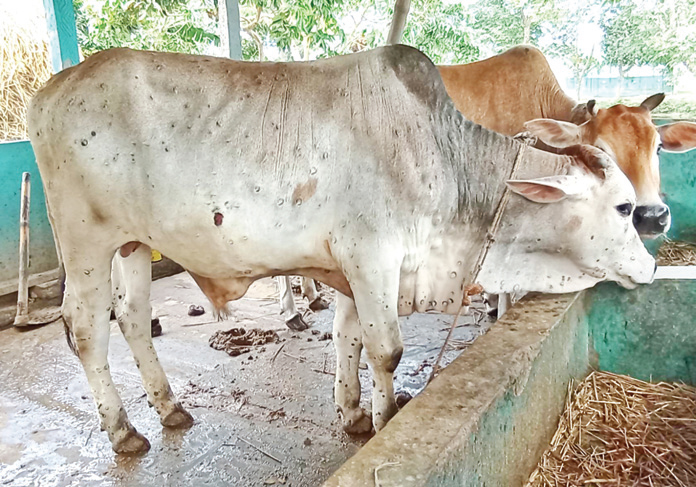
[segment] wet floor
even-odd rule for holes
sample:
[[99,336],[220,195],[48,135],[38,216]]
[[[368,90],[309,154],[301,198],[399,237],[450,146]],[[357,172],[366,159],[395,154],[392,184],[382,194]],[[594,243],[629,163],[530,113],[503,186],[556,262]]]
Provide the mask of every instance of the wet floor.
[[[197,421],[186,432],[163,429],[155,412],[148,407],[135,364],[115,322],[113,321],[109,356],[111,371],[133,425],[153,444],[149,453],[135,457],[114,455],[105,433],[99,431],[96,410],[81,365],[67,348],[61,323],[26,331],[11,329],[0,332],[0,484],[16,486],[225,486],[318,486],[368,439],[352,438],[343,432],[333,406],[332,391],[335,363],[333,343],[325,334],[330,331],[334,308],[305,316],[312,328],[302,332],[288,331],[279,313],[275,283],[269,279],[256,282],[244,298],[231,304],[232,314],[228,321],[214,322],[207,301],[186,273],[153,282],[152,301],[165,333],[153,341],[174,391]],[[396,389],[414,394],[423,389],[453,317],[435,314],[418,314],[401,320],[405,352],[396,373]],[[279,341],[252,347],[251,352],[234,357],[210,347],[207,341],[216,331],[236,327],[276,331]],[[442,361],[447,364],[491,325],[479,312],[462,317]],[[371,390],[370,374],[366,367],[361,372],[364,406],[369,409]],[[204,305],[207,313],[193,318],[186,313],[190,304]]]

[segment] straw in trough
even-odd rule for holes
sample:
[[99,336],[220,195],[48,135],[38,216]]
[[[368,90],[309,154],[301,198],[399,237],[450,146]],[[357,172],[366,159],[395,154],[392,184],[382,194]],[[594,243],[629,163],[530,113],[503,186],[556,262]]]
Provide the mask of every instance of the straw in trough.
[[682,242],[673,241],[669,239],[665,239],[665,242],[660,246],[656,260],[658,265],[665,266],[679,266],[696,265],[696,245]]
[[26,112],[29,101],[34,94],[48,79],[52,75],[47,43],[29,29],[8,21],[0,23],[0,140],[15,140],[27,138]]
[[676,383],[649,383],[629,377],[602,372],[594,372],[573,391],[569,387],[569,399],[550,447],[544,454],[538,466],[531,476],[526,487],[597,486],[696,486],[696,388]]

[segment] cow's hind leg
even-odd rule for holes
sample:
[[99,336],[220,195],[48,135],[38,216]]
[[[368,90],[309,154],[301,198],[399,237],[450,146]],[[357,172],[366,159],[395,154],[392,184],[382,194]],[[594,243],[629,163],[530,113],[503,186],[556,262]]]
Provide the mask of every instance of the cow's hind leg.
[[321,296],[318,291],[314,280],[306,277],[301,277],[301,286],[303,295],[308,299],[310,309],[315,312],[321,310],[328,309],[329,305]]
[[334,388],[335,403],[338,411],[342,418],[344,430],[350,434],[359,434],[371,432],[372,422],[370,417],[360,406],[361,388],[359,378],[359,365],[361,353],[363,347],[360,326],[354,300],[340,293],[336,292],[336,310],[333,328],[333,340],[337,356],[337,364]]
[[288,328],[297,331],[301,331],[310,327],[307,324],[303,319],[296,307],[292,291],[291,281],[289,276],[277,276],[276,279],[279,289],[279,296],[281,308],[281,312],[285,317],[285,321]]
[[151,315],[150,294],[151,280],[150,247],[141,245],[127,257],[115,256],[113,264],[114,282],[118,282],[119,293],[117,297],[116,315],[120,328],[130,347],[142,378],[143,384],[148,396],[148,401],[156,410],[160,417],[161,425],[168,427],[190,427],[193,423],[193,418],[176,399],[171,389],[153,346],[151,331]]
[[63,306],[63,315],[72,336],[74,346],[84,370],[98,409],[102,430],[106,431],[112,444],[112,448],[119,453],[134,453],[147,451],[150,446],[146,438],[138,433],[131,425],[111,376],[107,358],[110,333],[109,315],[112,300],[110,277],[111,252],[100,252],[93,247],[87,247],[81,252],[63,256],[66,275],[66,288]]

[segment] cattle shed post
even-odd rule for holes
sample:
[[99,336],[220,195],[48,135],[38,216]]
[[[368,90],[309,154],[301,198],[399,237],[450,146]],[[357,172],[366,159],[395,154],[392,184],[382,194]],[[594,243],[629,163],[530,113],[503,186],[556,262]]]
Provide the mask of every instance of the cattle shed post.
[[80,61],[74,10],[72,0],[44,0],[44,4],[49,37],[50,49],[53,67],[54,72],[58,72],[68,67],[78,64]]
[[238,0],[219,0],[218,4],[221,46],[223,50],[228,49],[228,54],[231,59],[238,60],[242,60],[240,17]]

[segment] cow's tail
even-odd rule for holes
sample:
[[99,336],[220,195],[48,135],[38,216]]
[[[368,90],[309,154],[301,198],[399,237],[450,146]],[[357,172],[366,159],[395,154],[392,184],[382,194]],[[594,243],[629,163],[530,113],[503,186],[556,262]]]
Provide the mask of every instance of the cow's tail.
[[218,307],[213,304],[213,314],[214,318],[218,321],[223,321],[232,318],[232,313],[230,309],[228,303],[221,307]]

